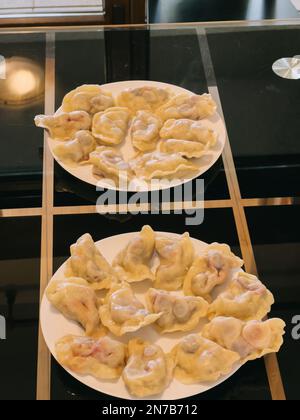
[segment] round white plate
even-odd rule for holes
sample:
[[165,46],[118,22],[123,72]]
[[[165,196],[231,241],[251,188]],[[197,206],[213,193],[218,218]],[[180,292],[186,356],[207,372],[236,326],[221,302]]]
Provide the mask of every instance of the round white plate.
[[[59,339],[68,334],[79,335],[84,335],[83,329],[75,322],[71,321],[66,318],[52,306],[46,296],[44,295],[41,306],[40,317],[42,331],[47,345],[55,359],[55,344]],[[207,391],[225,381],[231,376],[240,368],[240,364],[237,364],[229,375],[223,377],[216,382],[187,385],[181,383],[174,379],[169,386],[162,394],[146,398],[156,400],[174,400],[193,396]],[[66,369],[70,375],[89,387],[106,394],[116,397],[127,399],[137,399],[130,395],[122,379],[115,381],[99,380],[90,376],[79,375],[67,369]],[[168,352],[177,344],[180,339],[191,332],[186,332],[172,333],[164,335],[159,335],[153,327],[148,326],[136,332],[118,338],[118,340],[125,342],[132,338],[137,337],[148,340],[161,346],[165,352]],[[128,233],[114,236],[104,239],[96,243],[99,250],[109,262],[112,262],[117,253],[123,249],[131,238],[138,233]],[[137,283],[132,285],[137,297],[144,302],[144,296],[147,289],[152,285],[148,282]],[[64,278],[65,262],[54,275],[50,282]],[[196,239],[192,239],[196,253],[199,253],[206,244]],[[202,325],[192,332],[200,332],[204,325],[207,321],[203,321]],[[221,286],[216,292],[217,295],[225,286]],[[177,234],[163,233],[177,237]],[[230,279],[237,270],[233,270]],[[155,266],[156,262],[154,259],[153,263]]]
[[[192,177],[185,180],[179,179],[174,179],[166,186],[159,184],[149,185],[146,191],[150,191],[178,186],[205,173],[218,159],[222,153],[225,144],[226,136],[226,131],[223,121],[216,112],[212,118],[203,120],[209,128],[214,129],[218,136],[217,144],[202,157],[197,159],[191,159],[199,168],[199,172]],[[76,165],[63,162],[54,155],[54,149],[57,144],[62,142],[56,141],[48,137],[48,141],[49,147],[53,156],[59,164],[68,172],[75,177],[85,182],[104,189],[125,190],[117,187],[113,188],[108,182],[95,176],[92,171],[92,165]],[[123,89],[139,87],[146,85],[170,89],[174,94],[187,93],[191,94],[192,92],[177,86],[160,82],[148,81],[124,81],[101,85],[103,88],[109,91],[116,97]],[[136,151],[133,147],[128,135],[124,142],[115,148],[122,152],[125,161],[129,161],[136,155]],[[145,191],[145,183],[136,178],[134,178],[127,191]]]

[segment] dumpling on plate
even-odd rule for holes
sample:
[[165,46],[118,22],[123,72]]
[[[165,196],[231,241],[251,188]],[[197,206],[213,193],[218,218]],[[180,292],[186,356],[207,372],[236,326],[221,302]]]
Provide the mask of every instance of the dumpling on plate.
[[172,139],[191,141],[204,145],[202,146],[206,149],[212,148],[216,144],[217,140],[217,133],[213,130],[209,128],[205,122],[201,121],[195,121],[188,119],[182,118],[184,119],[170,119],[166,121],[160,131],[160,137],[165,140]]
[[168,386],[172,378],[173,366],[173,362],[171,358],[165,354],[159,346],[140,339],[134,339],[129,341],[128,346],[128,351],[129,357],[126,365],[123,371],[123,379],[130,393],[131,394],[137,397],[145,397],[158,394],[165,390]]
[[159,145],[158,150],[163,153],[171,153],[169,154],[178,153],[187,158],[199,158],[205,154],[206,150],[202,143],[192,141],[175,139],[168,139],[160,142]]
[[90,131],[84,130],[79,130],[75,135],[73,139],[60,144],[54,147],[54,151],[55,155],[62,161],[69,163],[78,163],[89,159],[89,154],[94,150],[96,146],[96,142]]
[[54,281],[50,283],[46,290],[46,295],[49,300],[63,315],[72,320],[79,322],[85,330],[87,335],[91,335],[95,333],[99,326],[100,322],[97,304],[97,298],[94,290],[90,288],[88,284],[85,280],[80,278],[71,277],[61,281]]
[[183,281],[194,259],[194,248],[188,233],[184,233],[181,237],[176,237],[165,235],[158,235],[156,239],[156,250],[160,259],[160,263],[156,271],[154,286],[156,288],[171,291],[175,291],[182,287]]
[[235,363],[239,361],[240,357],[237,353],[230,351],[211,341],[204,338],[199,334],[190,334],[182,339],[181,342],[174,347],[171,353],[175,364],[174,377],[181,382],[185,384],[190,384],[202,382],[212,382],[216,381],[223,376],[231,373]]
[[85,111],[92,114],[106,110],[106,109],[114,106],[114,101],[111,93],[105,90],[99,85],[90,85],[87,84],[80,86],[66,94],[63,100],[62,105],[62,111],[67,112],[75,111],[79,110],[81,111]]
[[93,118],[92,125],[92,132],[93,136],[97,139],[98,143],[110,146],[120,145],[126,137],[129,120],[129,112],[128,108],[122,107],[113,107],[105,110],[105,111],[96,113]]
[[121,336],[127,333],[136,331],[145,326],[154,323],[162,314],[151,314],[145,307],[136,297],[129,284],[123,283],[113,285],[100,306],[99,311],[100,317],[102,324],[110,330],[115,336]]
[[184,118],[194,120],[204,119],[213,116],[217,108],[215,103],[212,98],[210,94],[197,95],[193,94],[183,93],[171,98],[168,102],[161,106],[157,111],[157,115],[164,121],[171,119],[179,119]]
[[68,335],[60,339],[55,346],[57,358],[60,364],[74,372],[81,375],[90,375],[98,379],[116,379],[120,377],[126,362],[126,354],[127,350],[124,344],[105,336],[98,339],[94,339],[89,337]]
[[229,317],[218,317],[213,319],[210,323],[205,326],[201,333],[204,337],[217,343],[227,349],[238,353],[244,363],[250,360],[254,360],[270,353],[275,353],[279,351],[283,343],[283,339],[285,324],[283,320],[275,318],[264,321],[252,321],[244,322],[235,318]]
[[143,152],[150,151],[155,149],[159,138],[159,133],[162,123],[159,117],[148,111],[138,111],[131,124],[130,131],[130,136],[132,144],[135,148]]
[[122,91],[117,97],[116,101],[118,106],[130,108],[131,112],[135,114],[136,112],[141,110],[154,111],[168,100],[170,96],[169,91],[165,89],[152,86],[144,86],[140,87],[134,88],[129,88]]
[[83,111],[74,111],[69,113],[65,112],[55,113],[57,114],[46,116],[48,115],[39,115],[35,117],[35,123],[37,127],[45,128],[49,132],[50,136],[53,140],[68,140],[73,139],[77,132],[81,130],[89,130],[91,126],[91,118],[87,112]]
[[135,282],[139,282],[145,280],[154,280],[154,275],[151,270],[150,265],[154,253],[155,243],[155,234],[150,226],[146,225],[142,229],[135,237],[130,240],[128,244],[116,257],[113,262],[113,266],[120,280],[130,283]]
[[157,320],[155,324],[161,333],[168,333],[178,331],[190,331],[197,327],[201,318],[205,318],[208,310],[208,303],[200,297],[180,296],[176,293],[150,288],[146,295],[148,310],[153,313],[162,313],[161,317]]
[[208,315],[209,319],[219,316],[226,316],[238,318],[244,321],[257,320],[261,320],[269,313],[274,302],[274,298],[272,294],[262,283],[256,276],[242,272],[238,272],[230,283],[227,289],[216,298],[210,306]]
[[149,181],[152,179],[169,179],[189,177],[193,174],[199,173],[199,168],[193,163],[182,157],[180,153],[174,153],[172,154],[157,151],[150,153],[146,153],[130,162],[131,168],[139,179],[143,179]]
[[204,248],[202,252],[194,261],[185,278],[183,288],[185,295],[200,296],[210,302],[211,302],[211,294],[215,287],[222,284],[227,280],[232,269],[237,268],[241,268],[243,265],[243,260],[232,253],[230,248],[227,244],[212,243]]
[[118,281],[116,274],[111,266],[97,248],[90,234],[85,234],[77,240],[77,242],[70,247],[71,255],[67,263],[66,276],[76,277],[80,277],[86,280],[94,290],[109,289],[113,283]]

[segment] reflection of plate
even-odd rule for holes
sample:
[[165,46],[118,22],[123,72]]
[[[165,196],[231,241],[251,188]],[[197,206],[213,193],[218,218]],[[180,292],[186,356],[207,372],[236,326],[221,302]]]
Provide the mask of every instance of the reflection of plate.
[[[53,356],[55,357],[55,342],[63,336],[68,334],[83,335],[83,330],[75,323],[67,319],[51,305],[46,296],[44,296],[41,307],[41,312],[40,316],[42,329],[46,343]],[[230,374],[213,383],[205,384],[201,384],[185,385],[174,379],[166,390],[161,394],[147,399],[160,399],[173,400],[193,396],[207,391],[223,382],[235,373],[241,365],[237,365]],[[96,390],[112,396],[128,399],[133,399],[127,390],[122,379],[115,381],[102,381],[89,376],[78,375],[68,370],[72,376],[84,384]],[[148,326],[134,333],[127,334],[117,339],[125,342],[134,337],[138,337],[158,344],[167,352],[171,350],[178,340],[188,334],[182,332],[165,335],[159,335],[152,326]],[[137,233],[129,233],[110,237],[99,241],[96,245],[110,263],[117,253],[127,245],[128,241]],[[144,282],[134,284],[133,285],[134,290],[140,300],[144,301],[144,295],[151,283]],[[64,278],[64,265],[62,265],[53,277],[51,281]],[[206,244],[196,239],[192,239],[196,252],[199,252]],[[200,327],[192,332],[200,331],[205,322]],[[217,291],[220,292],[224,286]],[[175,237],[179,235],[173,234]],[[235,269],[232,274],[237,271]]]
[[[147,190],[152,190],[163,189],[178,186],[185,182],[198,177],[203,174],[215,163],[222,153],[225,143],[226,137],[224,124],[217,112],[212,118],[204,120],[207,123],[208,127],[214,129],[218,135],[218,140],[217,145],[201,158],[192,160],[199,168],[199,173],[186,180],[173,180],[165,188],[160,185],[152,185],[152,187]],[[61,166],[72,175],[87,183],[104,188],[112,189],[111,185],[92,174],[92,165],[73,165],[65,163],[58,159],[53,152],[54,147],[61,142],[49,138],[49,147],[54,157]],[[174,94],[187,93],[185,92],[192,93],[180,87],[164,83],[149,81],[125,81],[101,85],[115,96],[123,90],[127,88],[138,87],[146,85],[154,86],[162,88],[169,88]],[[121,150],[126,161],[128,161],[136,155],[136,152],[133,148],[129,139],[127,138],[123,144],[117,147],[117,149]],[[135,179],[132,188],[128,189],[128,191],[143,191],[145,188],[138,188],[141,184],[138,179]],[[141,186],[145,186],[143,182]]]

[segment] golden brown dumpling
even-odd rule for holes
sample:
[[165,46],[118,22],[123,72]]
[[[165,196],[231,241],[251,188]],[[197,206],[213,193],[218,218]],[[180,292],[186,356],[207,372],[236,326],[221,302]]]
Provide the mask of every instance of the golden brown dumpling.
[[113,107],[105,110],[94,115],[92,123],[92,132],[93,136],[97,139],[98,143],[110,146],[120,145],[126,137],[129,120],[129,110],[126,108],[117,107]]
[[172,139],[167,139],[159,142],[158,150],[163,153],[178,153],[182,156],[189,158],[199,158],[205,154],[206,150],[202,143],[184,140]]
[[168,100],[170,96],[168,90],[151,86],[143,86],[136,88],[129,88],[122,91],[117,97],[116,101],[118,106],[125,107],[129,108],[133,114],[141,110],[154,111]]
[[93,114],[106,110],[106,109],[114,106],[114,101],[111,93],[104,90],[101,86],[97,85],[89,85],[85,84],[73,90],[66,95],[63,100],[62,105],[62,110],[66,112],[76,111],[78,110],[87,112]]
[[130,131],[130,135],[131,141],[134,147],[139,150],[143,152],[151,151],[155,149],[159,138],[159,132],[162,125],[161,120],[157,116],[150,112],[146,111],[138,111],[136,115],[131,124]]
[[189,119],[168,119],[164,124],[160,132],[160,137],[165,140],[169,139],[173,139],[189,141],[195,142],[203,145],[204,149],[209,149],[215,145],[217,140],[217,134],[214,130],[210,129],[204,121],[196,121]]
[[54,151],[55,154],[61,161],[69,163],[78,163],[89,159],[89,154],[94,150],[96,146],[96,142],[90,131],[82,130],[77,132],[72,140],[66,141],[55,146]]

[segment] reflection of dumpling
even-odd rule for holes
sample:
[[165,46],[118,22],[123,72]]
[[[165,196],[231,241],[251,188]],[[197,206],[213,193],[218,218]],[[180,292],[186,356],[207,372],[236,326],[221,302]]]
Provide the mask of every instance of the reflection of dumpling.
[[210,382],[218,380],[222,376],[226,375],[230,373],[234,365],[239,359],[239,355],[236,353],[223,348],[217,344],[204,338],[200,335],[196,334],[192,334],[183,338],[183,340],[171,351],[175,364],[174,377],[183,383],[188,384],[203,382]]
[[87,337],[69,335],[60,339],[56,344],[56,354],[60,364],[76,373],[83,375],[91,375],[98,379],[116,379],[120,377],[125,366],[126,354],[126,346],[122,343],[116,341],[106,336],[97,340]]
[[167,139],[169,140],[164,140],[159,143],[159,151],[165,153],[178,153],[182,156],[189,158],[198,158],[202,156],[205,152],[205,148],[204,148],[203,144],[196,142],[183,140],[173,139]]
[[67,94],[64,98],[62,104],[62,111],[69,112],[79,110],[85,111],[93,114],[114,106],[114,102],[111,93],[103,90],[101,86],[97,85],[83,85],[78,87]]
[[65,142],[55,146],[54,151],[55,154],[60,160],[68,162],[75,162],[77,163],[88,159],[91,152],[95,149],[96,145],[95,139],[89,131],[85,130],[81,130],[76,133],[74,139]]
[[243,362],[256,359],[270,353],[278,352],[283,343],[283,338],[285,323],[280,319],[270,319],[266,321],[252,321],[246,322],[230,317],[217,317],[204,327],[201,334],[206,338],[215,342],[227,349],[238,352]]
[[210,117],[215,113],[216,109],[216,105],[212,98],[210,94],[198,95],[194,95],[182,93],[172,98],[158,109],[157,113],[163,121],[170,119],[176,119],[185,118],[195,120],[202,119]]
[[242,272],[238,272],[233,279],[225,292],[221,293],[211,305],[209,309],[209,318],[211,319],[217,316],[231,316],[246,321],[253,320],[261,320],[270,312],[272,304],[274,303],[274,298],[272,294],[255,276]]
[[136,174],[138,178],[147,180],[169,178],[182,178],[191,176],[191,174],[199,172],[199,168],[191,162],[182,157],[179,153],[169,154],[156,151],[156,152],[145,154],[129,163],[131,167]]
[[202,144],[206,149],[213,147],[216,143],[217,139],[217,135],[215,131],[208,128],[206,124],[202,121],[195,121],[187,119],[168,119],[164,124],[160,132],[160,137],[163,139],[174,139],[190,141],[196,142]]
[[137,116],[133,119],[130,130],[130,135],[132,143],[134,147],[141,151],[150,151],[155,149],[157,142],[159,138],[159,131],[161,127],[162,123],[158,117],[151,113],[146,111],[138,111]]
[[153,289],[149,289],[146,296],[149,310],[154,313],[162,313],[161,317],[156,321],[159,331],[163,333],[178,331],[189,331],[197,327],[201,318],[206,316],[208,308],[208,303],[200,297],[182,296],[178,296],[176,293]]
[[139,339],[134,339],[128,342],[128,348],[129,358],[126,366],[123,372],[123,379],[131,394],[138,397],[144,397],[161,393],[169,384],[172,378],[173,362],[171,358],[167,356],[159,346],[150,343]]
[[216,286],[224,283],[228,279],[228,275],[231,269],[242,267],[243,261],[232,253],[229,246],[225,244],[211,243],[213,244],[207,246],[195,260],[192,265],[184,281],[184,293],[187,295],[191,295],[200,296],[211,302],[211,293]]
[[85,329],[88,336],[94,333],[99,325],[99,316],[97,308],[97,300],[95,292],[90,288],[85,280],[78,278],[67,278],[66,280],[51,282],[46,291],[47,297],[52,304],[68,318],[79,322]]
[[150,269],[150,262],[154,253],[155,241],[155,234],[151,227],[146,225],[142,229],[140,233],[136,235],[120,253],[116,257],[113,263],[113,265],[121,281],[132,282],[137,282],[145,280],[154,280],[154,275]]
[[44,115],[39,115],[35,117],[35,122],[36,126],[44,128],[48,130],[51,138],[55,140],[68,140],[73,139],[77,132],[81,130],[89,130],[91,126],[91,118],[87,112],[83,111],[74,111],[69,113],[63,112],[48,116]]
[[127,107],[134,113],[141,110],[155,111],[159,107],[165,103],[169,98],[169,92],[165,89],[149,86],[142,86],[144,87],[132,88],[126,89],[119,94],[116,100],[118,106]]
[[111,289],[104,299],[102,305],[100,305],[99,312],[102,323],[115,335],[120,336],[130,332],[136,331],[145,326],[155,322],[159,318],[161,314],[150,314],[148,310],[144,306],[135,296],[131,288],[128,284],[125,283],[113,285]]
[[154,288],[174,291],[182,287],[183,280],[189,269],[193,261],[194,255],[194,248],[188,233],[184,233],[180,238],[164,235],[158,236],[156,240],[156,250],[160,258],[160,264],[157,269],[156,273],[156,277],[154,285]]
[[93,173],[97,176],[111,180],[112,180],[119,185],[119,181],[127,177],[128,181],[132,176],[132,172],[127,162],[125,162],[122,156],[119,152],[114,149],[103,146],[99,146],[90,155],[89,163],[93,164]]
[[92,133],[99,143],[107,145],[118,145],[124,140],[126,136],[129,119],[129,110],[126,108],[116,107],[111,108],[107,108],[104,112],[100,112],[94,115],[92,123]]
[[80,277],[88,281],[95,290],[104,289],[108,289],[111,287],[111,283],[117,281],[117,279],[114,271],[110,265],[96,247],[91,235],[85,234],[77,240],[76,244],[71,245],[71,258],[68,260],[66,273],[67,276],[75,276]]

